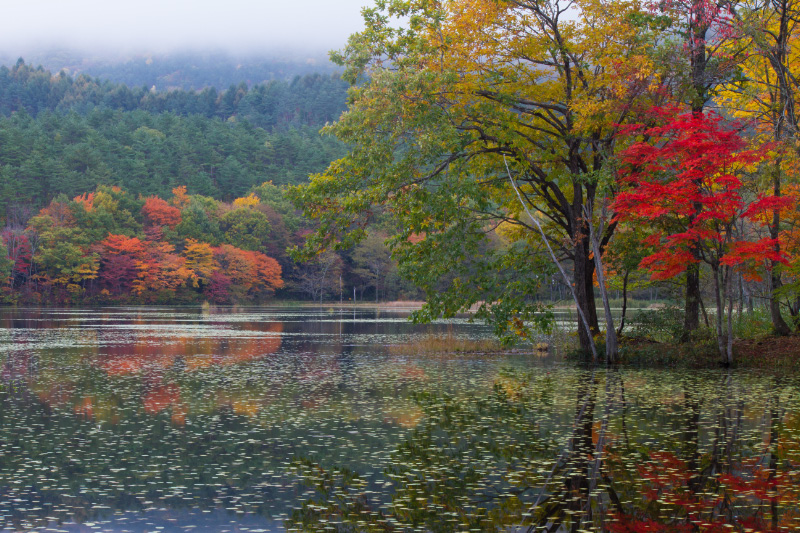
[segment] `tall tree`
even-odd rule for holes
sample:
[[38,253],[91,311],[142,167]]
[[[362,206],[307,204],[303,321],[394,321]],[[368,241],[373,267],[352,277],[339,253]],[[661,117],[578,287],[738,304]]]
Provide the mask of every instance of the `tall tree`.
[[[593,288],[594,268],[585,209],[593,203],[614,147],[618,125],[628,119],[636,101],[646,95],[655,69],[649,52],[651,21],[635,2],[615,0],[545,1],[458,0],[453,2],[389,0],[365,11],[366,30],[351,37],[347,49],[333,58],[347,67],[346,77],[353,83],[368,74],[369,80],[351,89],[352,106],[329,130],[351,146],[351,153],[294,193],[309,215],[320,220],[320,229],[308,247],[323,247],[340,238],[346,245],[364,234],[361,230],[371,215],[382,211],[391,214],[403,230],[392,242],[403,273],[411,277],[426,290],[427,306],[417,317],[446,316],[479,303],[479,316],[492,320],[503,334],[520,321],[534,316],[533,294],[540,283],[534,271],[538,234],[517,203],[504,166],[505,156],[530,211],[541,217],[562,253],[572,263],[578,304],[595,332],[599,331]],[[522,238],[508,247],[491,243],[492,228],[504,221],[522,228]],[[408,18],[408,29],[391,29],[391,16]],[[599,241],[603,251],[615,226],[609,225]],[[588,350],[592,338],[581,328],[581,345]],[[408,239],[413,234],[426,236],[421,240]]]
[[[744,48],[742,41],[731,38],[736,0],[677,0],[672,2],[661,2],[656,9],[674,22],[670,25],[677,38],[673,42],[678,45],[676,50],[679,60],[675,66],[687,74],[686,79],[674,86],[676,99],[688,105],[693,113],[701,114],[712,98],[716,87],[734,72],[736,63],[740,60]],[[699,325],[700,305],[700,270],[698,261],[693,261],[686,270],[686,280],[684,329],[687,341],[689,332],[696,330]],[[692,247],[695,259],[699,259],[699,249]],[[697,216],[702,207],[695,204],[695,214],[689,216]]]
[[[768,173],[773,196],[782,197],[787,170],[795,166],[800,150],[800,115],[798,111],[798,78],[800,71],[798,66],[800,37],[795,32],[800,19],[800,3],[795,0],[743,0],[738,11],[738,34],[749,44],[747,58],[740,63],[738,76],[726,83],[721,92],[721,101],[732,114],[752,120],[755,124],[757,140],[775,143],[778,148]],[[790,330],[781,314],[779,294],[782,283],[779,265],[774,264],[770,276],[770,307],[773,329],[780,334],[788,334]],[[776,209],[772,214],[769,229],[770,235],[775,241],[775,251],[780,254],[781,212]]]

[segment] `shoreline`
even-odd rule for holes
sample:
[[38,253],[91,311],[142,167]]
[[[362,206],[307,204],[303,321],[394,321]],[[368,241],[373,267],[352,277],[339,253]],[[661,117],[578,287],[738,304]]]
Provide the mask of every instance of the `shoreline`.
[[[622,366],[629,366],[659,368],[685,368],[708,369],[724,367],[715,342],[707,340],[681,344],[653,342],[646,339],[628,337],[622,341]],[[735,339],[733,346],[734,357],[731,368],[752,370],[785,371],[800,374],[800,335],[794,334],[789,336],[766,335],[755,338]]]

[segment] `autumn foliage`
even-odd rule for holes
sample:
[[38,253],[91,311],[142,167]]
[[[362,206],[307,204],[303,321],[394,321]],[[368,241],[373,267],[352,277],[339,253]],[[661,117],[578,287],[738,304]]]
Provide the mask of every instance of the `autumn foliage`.
[[712,113],[694,112],[679,115],[675,109],[654,108],[652,117],[661,124],[651,128],[635,127],[630,130],[646,137],[621,153],[622,168],[619,182],[625,189],[617,195],[613,206],[618,222],[644,223],[655,231],[643,241],[654,250],[641,260],[640,266],[651,272],[654,280],[669,279],[685,271],[689,264],[705,262],[711,269],[717,313],[715,317],[718,349],[727,365],[733,362],[733,338],[731,312],[733,272],[738,271],[745,279],[758,280],[763,271],[775,264],[788,262],[785,252],[780,250],[778,239],[762,236],[764,223],[769,214],[787,205],[788,199],[771,195],[747,194],[741,177],[765,159],[765,149],[750,150],[737,130],[724,126],[721,117]]
[[654,109],[653,114],[667,124],[651,128],[636,128],[631,132],[646,135],[650,141],[635,143],[620,155],[623,165],[621,182],[627,189],[618,195],[614,207],[618,220],[647,222],[659,229],[644,242],[656,251],[642,259],[641,266],[650,271],[654,279],[669,279],[684,271],[688,264],[704,261],[717,266],[723,265],[739,267],[751,277],[758,277],[758,268],[767,260],[785,262],[785,255],[775,251],[775,240],[741,232],[737,223],[744,220],[759,225],[766,212],[787,203],[786,199],[760,195],[750,199],[746,198],[739,173],[764,159],[764,150],[747,150],[744,141],[736,131],[724,127],[720,116],[709,113],[691,113],[676,115],[674,109]]
[[[172,204],[155,196],[137,199],[118,188],[101,187],[96,191],[75,197],[72,201],[55,200],[31,219],[27,228],[18,230],[7,229],[2,235],[11,274],[5,285],[17,291],[16,297],[36,302],[122,302],[141,303],[209,301],[223,303],[259,301],[272,296],[283,284],[281,267],[276,260],[258,251],[243,250],[219,239],[224,237],[214,225],[217,213],[231,209],[207,198],[198,203],[182,186],[175,189]],[[259,204],[253,195],[239,202],[239,209],[253,209]],[[250,236],[254,242],[260,243],[269,237],[265,234]],[[36,240],[36,250],[32,252],[31,239]],[[181,210],[191,211],[188,221]]]
[[168,204],[166,201],[154,196],[147,198],[143,207],[142,211],[147,220],[156,225],[173,227],[181,222],[181,214],[179,209]]

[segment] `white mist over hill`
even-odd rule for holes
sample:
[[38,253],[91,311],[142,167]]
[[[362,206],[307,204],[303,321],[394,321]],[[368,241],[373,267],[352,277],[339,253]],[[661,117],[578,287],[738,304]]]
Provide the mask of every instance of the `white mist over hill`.
[[132,1],[84,0],[29,0],[25,2],[9,2],[4,5],[0,44],[4,55],[22,56],[33,50],[54,47],[79,48],[101,54],[119,51],[128,53],[138,51],[172,52],[185,50],[218,49],[239,53],[278,48],[315,51],[341,48],[349,35],[362,29],[361,6],[372,4],[370,0],[307,0],[303,2],[288,2],[276,0],[143,0]]

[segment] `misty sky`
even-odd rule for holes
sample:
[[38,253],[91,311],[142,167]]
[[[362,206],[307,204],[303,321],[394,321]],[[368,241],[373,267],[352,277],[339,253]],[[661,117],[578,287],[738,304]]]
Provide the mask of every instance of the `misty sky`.
[[12,55],[27,48],[51,46],[102,49],[107,47],[143,50],[158,50],[224,48],[232,50],[256,50],[268,47],[300,47],[310,49],[330,49],[342,47],[348,35],[361,29],[360,7],[372,4],[372,0],[306,0],[297,2],[274,0],[18,0],[3,2],[0,44],[4,53]]

